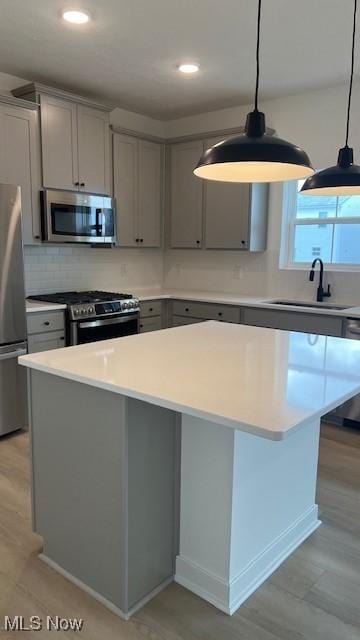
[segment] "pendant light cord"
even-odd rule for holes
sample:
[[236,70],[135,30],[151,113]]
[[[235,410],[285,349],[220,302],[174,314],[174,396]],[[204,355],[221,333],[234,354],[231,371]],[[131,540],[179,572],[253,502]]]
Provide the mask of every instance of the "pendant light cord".
[[347,113],[346,130],[346,134],[345,147],[348,147],[349,130],[350,114],[353,80],[354,67],[355,47],[356,23],[357,4],[357,0],[354,0],[353,28],[352,39],[351,67],[350,80],[349,87],[348,100]]
[[[260,39],[260,34],[261,12],[261,8],[262,0],[258,0],[258,4],[257,27],[257,34],[256,57],[256,75],[255,98],[255,111],[258,111],[258,102],[259,82],[259,78],[260,68],[259,61]],[[357,0],[355,0],[356,4]]]

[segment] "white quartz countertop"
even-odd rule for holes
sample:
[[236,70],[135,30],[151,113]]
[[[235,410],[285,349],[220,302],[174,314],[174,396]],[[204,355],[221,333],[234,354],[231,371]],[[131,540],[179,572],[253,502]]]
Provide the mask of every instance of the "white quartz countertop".
[[[284,304],[274,304],[274,300],[283,300],[285,297],[280,296],[276,297],[259,297],[217,292],[212,292],[185,290],[140,289],[131,291],[135,295],[142,301],[160,299],[167,299],[188,300],[202,302],[226,304],[241,306],[248,306],[262,308],[300,312],[304,313],[330,315],[344,317],[360,318],[360,306],[343,305],[339,305],[328,300],[323,303],[332,308],[325,308],[313,301],[310,300],[306,302],[317,305],[312,307],[304,306],[296,306]],[[338,309],[337,306],[346,306],[346,309]],[[295,298],[294,302],[299,302]]]
[[185,326],[19,357],[20,364],[44,372],[149,402],[167,408],[271,439],[279,440],[311,418],[319,417],[360,391],[360,341],[209,321],[204,323]]
[[[277,298],[271,298],[239,295],[216,292],[195,291],[189,290],[136,289],[131,292],[142,301],[161,299],[167,299],[188,300],[192,301],[255,307],[299,312],[321,315],[330,315],[344,317],[360,318],[360,306],[351,306],[350,303],[346,309],[337,309],[335,302],[332,308],[325,308],[320,305],[315,307],[299,306],[295,306],[283,304],[274,304],[273,301]],[[44,311],[43,312],[66,309],[66,305],[26,300],[26,309],[27,313]],[[333,304],[330,302],[326,301],[327,306]],[[278,299],[282,299],[279,295]]]
[[49,312],[59,310],[66,310],[66,304],[58,304],[26,300],[26,313],[43,312]]

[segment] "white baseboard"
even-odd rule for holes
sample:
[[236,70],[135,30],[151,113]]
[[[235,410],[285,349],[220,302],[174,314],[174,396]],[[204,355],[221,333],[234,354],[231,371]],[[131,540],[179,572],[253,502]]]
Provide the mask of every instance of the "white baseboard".
[[170,584],[173,580],[172,576],[169,577],[143,598],[136,603],[128,612],[124,612],[110,601],[87,585],[64,569],[54,561],[41,552],[38,557],[52,568],[78,587],[91,596],[111,611],[126,621],[138,610]]
[[320,526],[321,522],[318,518],[318,506],[314,505],[283,532],[242,570],[231,582],[227,582],[220,577],[207,571],[186,557],[178,556],[176,560],[176,568],[175,581],[209,602],[228,615],[232,615],[240,606],[282,563],[296,548]]

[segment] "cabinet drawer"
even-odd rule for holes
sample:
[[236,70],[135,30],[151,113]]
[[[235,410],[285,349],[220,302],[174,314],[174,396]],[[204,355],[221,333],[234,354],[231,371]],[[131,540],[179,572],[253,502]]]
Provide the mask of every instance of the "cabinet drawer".
[[141,318],[140,321],[140,333],[148,332],[153,331],[160,330],[162,327],[161,316],[156,316],[154,317]]
[[27,324],[28,334],[33,334],[51,331],[64,331],[64,315],[61,311],[59,312],[46,312],[32,313],[28,314],[27,319]]
[[162,311],[162,304],[161,300],[154,300],[152,301],[148,301],[140,302],[140,313],[141,317],[153,316],[157,316],[161,315]]
[[240,318],[240,311],[238,308],[226,305],[201,303],[182,301],[173,301],[173,314],[179,316],[188,316],[211,320],[221,320],[227,322],[239,323]]
[[66,346],[65,343],[65,338],[64,331],[50,331],[48,332],[35,334],[28,336],[28,352],[33,353],[50,350],[61,348]]
[[242,322],[243,324],[294,331],[323,335],[338,336],[342,335],[342,318],[323,315],[308,314],[300,312],[292,312],[250,308],[243,309]]
[[180,316],[173,315],[172,320],[171,326],[174,327],[186,325],[203,322],[206,320],[197,318]]

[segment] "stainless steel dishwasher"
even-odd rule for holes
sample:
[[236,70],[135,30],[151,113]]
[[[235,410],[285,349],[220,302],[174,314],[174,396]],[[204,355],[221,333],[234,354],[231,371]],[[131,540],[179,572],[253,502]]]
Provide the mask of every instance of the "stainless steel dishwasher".
[[[360,394],[359,394],[341,405],[335,410],[328,415],[329,421],[346,426],[350,426],[360,428]],[[354,340],[360,340],[360,319],[347,318],[344,323],[344,338],[348,338]]]

